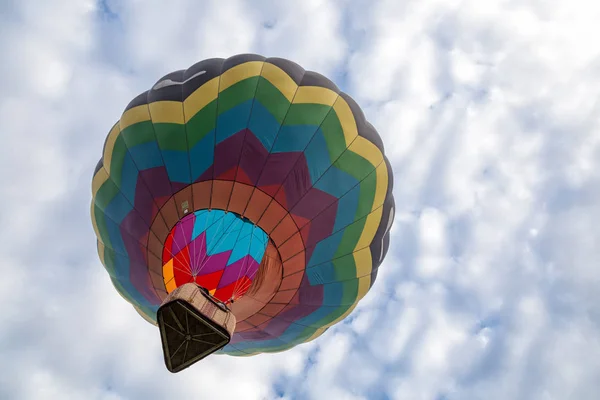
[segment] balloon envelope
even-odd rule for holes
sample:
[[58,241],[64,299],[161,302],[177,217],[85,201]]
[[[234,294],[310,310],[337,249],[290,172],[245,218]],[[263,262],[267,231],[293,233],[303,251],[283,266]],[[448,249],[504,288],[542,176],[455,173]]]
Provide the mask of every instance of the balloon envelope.
[[152,88],[132,100],[109,133],[93,178],[92,220],[98,240],[98,253],[118,292],[149,322],[156,324],[156,312],[170,291],[192,281],[206,288],[213,297],[228,304],[238,323],[230,343],[219,352],[241,356],[285,350],[319,336],[329,327],[346,317],[374,284],[378,269],[387,251],[393,217],[392,172],[380,137],[364,116],[358,105],[323,75],[305,70],[289,60],[245,54],[225,59],[209,59],[161,78]]

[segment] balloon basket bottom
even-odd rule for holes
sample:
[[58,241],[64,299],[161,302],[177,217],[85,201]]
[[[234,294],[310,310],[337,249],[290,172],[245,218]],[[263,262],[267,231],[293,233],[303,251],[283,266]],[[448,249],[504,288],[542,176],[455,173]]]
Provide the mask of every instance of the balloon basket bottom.
[[157,320],[160,332],[165,363],[168,370],[173,373],[179,372],[185,369],[226,346],[230,341],[234,331],[236,322],[235,317],[225,306],[217,301],[205,290],[194,283],[189,283],[179,287],[169,294],[157,312]]

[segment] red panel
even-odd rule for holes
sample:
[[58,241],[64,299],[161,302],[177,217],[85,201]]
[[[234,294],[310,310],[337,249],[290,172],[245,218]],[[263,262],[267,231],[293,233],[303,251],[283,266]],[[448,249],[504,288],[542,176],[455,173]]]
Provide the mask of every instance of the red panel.
[[196,283],[202,286],[208,290],[212,290],[216,288],[222,275],[225,270],[220,270],[215,272],[203,275],[197,276],[196,279]]

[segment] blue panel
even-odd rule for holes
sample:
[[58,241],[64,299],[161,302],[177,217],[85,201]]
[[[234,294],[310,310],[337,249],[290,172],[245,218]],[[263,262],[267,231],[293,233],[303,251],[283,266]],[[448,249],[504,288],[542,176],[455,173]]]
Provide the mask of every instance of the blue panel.
[[127,254],[127,253],[121,234],[119,226],[108,217],[105,217],[106,230],[108,234],[110,241],[110,246],[116,253]]
[[354,186],[360,182],[351,175],[341,170],[334,166],[331,167],[319,180],[314,187],[319,189],[338,198],[342,197],[345,194]]
[[251,240],[250,245],[249,254],[259,263],[261,263],[263,257],[266,249],[266,245],[255,240]]
[[193,231],[192,236],[192,240],[196,239],[198,236],[208,228],[209,212],[206,210],[201,210],[196,212],[195,213],[195,219]]
[[236,243],[227,263],[228,266],[240,260],[245,257],[248,253],[248,252],[250,245],[249,241],[245,241],[237,243]]
[[145,298],[133,285],[129,277],[130,261],[128,258],[118,254],[115,254],[115,270],[119,271],[115,279],[121,284],[126,293],[122,293],[127,297],[130,297],[133,301],[133,303],[142,304],[150,304]]
[[190,167],[188,157],[190,156],[185,152],[174,150],[165,150],[162,152],[169,179],[173,182],[190,183]]
[[259,101],[255,101],[248,127],[254,134],[267,150],[270,150],[274,142],[280,128],[280,124],[273,116]]
[[217,121],[217,144],[223,141],[244,129],[246,129],[251,109],[252,109],[253,99],[250,99],[219,115]]
[[215,136],[214,131],[211,131],[192,148],[191,147],[189,156],[191,161],[192,177],[192,181],[194,181],[200,177],[214,162],[214,142]]
[[347,193],[338,200],[338,205],[335,223],[334,225],[333,232],[335,232],[341,229],[346,227],[351,224],[355,221],[357,209],[359,204],[360,196],[360,185],[357,185]]
[[272,153],[285,152],[303,152],[314,135],[318,127],[311,125],[297,125],[291,126],[287,125],[282,127],[273,147]]
[[331,260],[334,256],[337,251],[340,244],[342,240],[345,230],[336,233],[319,242],[315,247],[310,259],[308,262],[307,267],[311,267]]
[[335,267],[332,262],[328,262],[312,267],[306,269],[306,273],[309,281],[313,286],[331,282],[336,281]]
[[318,321],[325,318],[330,314],[337,311],[339,307],[334,307],[322,306],[316,310],[308,316],[297,321],[300,324],[307,326],[311,326],[317,324]]
[[123,195],[122,193],[118,192],[106,207],[104,211],[105,215],[109,216],[112,220],[118,224],[120,224],[127,215],[132,210],[132,206]]
[[331,165],[329,153],[326,142],[322,130],[319,129],[309,144],[304,152],[308,167],[312,183],[314,184]]
[[152,141],[129,148],[129,151],[139,170],[140,171],[161,166],[163,166],[162,156],[157,144],[155,141]]

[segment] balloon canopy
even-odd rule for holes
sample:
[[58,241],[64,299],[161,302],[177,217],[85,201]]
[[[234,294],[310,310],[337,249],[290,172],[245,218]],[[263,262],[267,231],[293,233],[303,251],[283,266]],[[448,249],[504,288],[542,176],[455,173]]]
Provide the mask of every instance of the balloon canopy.
[[389,233],[393,219],[392,172],[380,137],[354,101],[323,75],[308,71],[288,60],[245,54],[225,59],[209,59],[163,77],[154,86],[131,101],[106,138],[102,157],[93,173],[91,213],[100,257],[117,291],[149,322],[157,324],[157,312],[169,294],[188,282],[203,286],[211,299],[225,303],[237,321],[230,342],[217,352],[242,356],[285,350],[322,335],[329,327],[345,318],[372,287],[389,245]]

